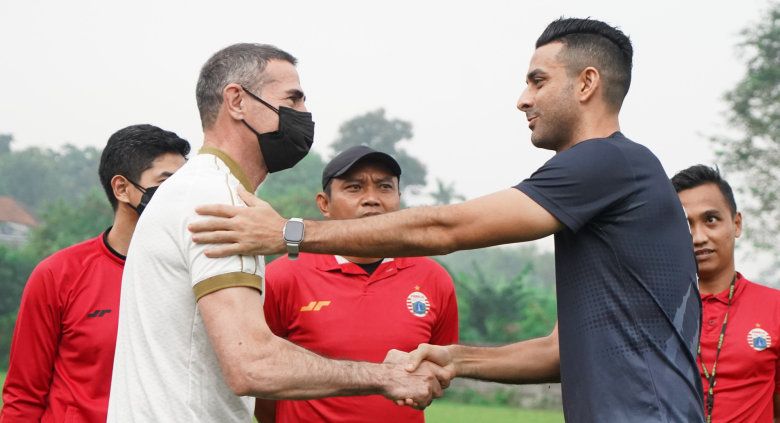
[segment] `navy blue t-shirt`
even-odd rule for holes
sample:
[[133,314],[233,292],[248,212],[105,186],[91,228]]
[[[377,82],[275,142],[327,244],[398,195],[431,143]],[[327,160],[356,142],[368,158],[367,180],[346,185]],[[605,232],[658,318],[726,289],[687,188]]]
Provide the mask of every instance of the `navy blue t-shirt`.
[[583,141],[558,154],[516,187],[556,217],[566,227],[555,235],[555,254],[561,373],[564,411],[567,422],[703,422],[702,390],[695,357],[699,333],[701,308],[691,236],[681,204],[661,164],[651,151],[616,132],[607,138]]

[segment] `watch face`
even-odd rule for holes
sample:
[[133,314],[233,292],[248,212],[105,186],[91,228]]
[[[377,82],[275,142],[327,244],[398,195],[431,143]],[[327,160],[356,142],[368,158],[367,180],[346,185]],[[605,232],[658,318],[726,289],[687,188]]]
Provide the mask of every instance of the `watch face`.
[[300,242],[303,237],[304,226],[303,222],[295,221],[291,220],[286,223],[284,230],[284,237],[285,241],[294,242]]

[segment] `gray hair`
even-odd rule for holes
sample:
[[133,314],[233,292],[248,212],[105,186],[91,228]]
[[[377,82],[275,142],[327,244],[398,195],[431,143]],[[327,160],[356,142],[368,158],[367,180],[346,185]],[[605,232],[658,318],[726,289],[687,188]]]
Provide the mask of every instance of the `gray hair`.
[[258,93],[265,82],[263,73],[269,60],[281,60],[296,65],[298,60],[288,53],[271,45],[248,43],[239,43],[227,47],[214,54],[202,67],[196,87],[196,98],[203,130],[211,127],[215,122],[222,103],[223,90],[229,84],[234,83],[239,84]]

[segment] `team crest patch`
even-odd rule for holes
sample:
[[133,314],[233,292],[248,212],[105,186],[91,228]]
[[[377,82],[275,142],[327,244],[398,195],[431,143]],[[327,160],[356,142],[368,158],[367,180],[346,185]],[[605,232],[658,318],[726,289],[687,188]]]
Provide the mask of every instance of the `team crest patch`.
[[748,343],[750,347],[757,351],[762,351],[770,347],[772,342],[771,337],[764,329],[758,328],[753,328],[748,332],[747,339]]
[[430,308],[430,304],[426,296],[422,292],[417,291],[410,293],[407,298],[406,303],[407,307],[412,314],[419,317],[425,317],[428,313]]

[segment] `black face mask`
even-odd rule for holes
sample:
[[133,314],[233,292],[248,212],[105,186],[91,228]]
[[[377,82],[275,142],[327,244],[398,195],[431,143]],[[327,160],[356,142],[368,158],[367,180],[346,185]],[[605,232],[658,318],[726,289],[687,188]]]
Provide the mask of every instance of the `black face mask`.
[[314,124],[311,113],[298,111],[287,107],[276,108],[249,91],[242,87],[247,94],[275,112],[279,115],[279,130],[262,134],[257,131],[244,120],[241,121],[256,135],[268,172],[272,173],[291,168],[307,155],[313,143],[314,129]]
[[143,193],[138,206],[129,205],[140,215],[149,203],[159,186],[144,188],[138,184],[129,179],[127,180]]

